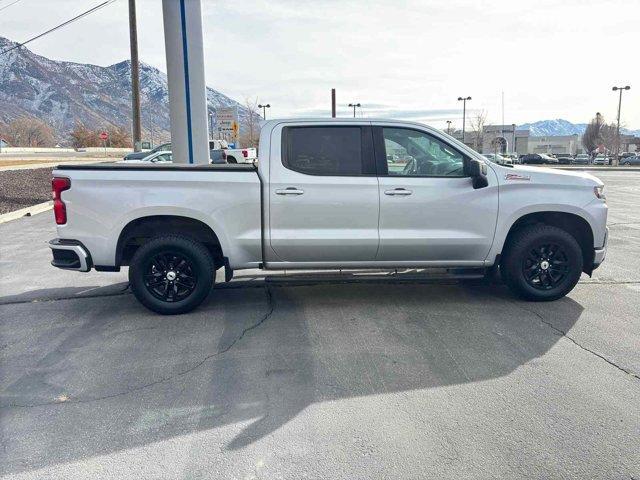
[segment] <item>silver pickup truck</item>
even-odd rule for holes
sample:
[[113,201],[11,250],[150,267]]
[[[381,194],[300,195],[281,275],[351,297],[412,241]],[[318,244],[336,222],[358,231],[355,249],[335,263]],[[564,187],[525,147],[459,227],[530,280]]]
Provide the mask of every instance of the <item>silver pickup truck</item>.
[[567,294],[576,284],[582,272],[589,274],[604,260],[607,240],[607,207],[602,182],[589,174],[541,168],[496,165],[441,131],[416,123],[384,120],[298,119],[266,121],[261,130],[258,165],[128,165],[124,164],[66,165],[55,168],[53,182],[54,208],[58,237],[50,242],[55,267],[83,271],[116,271],[127,265],[133,294],[149,309],[164,314],[184,313],[198,306],[209,293],[219,268],[227,282],[237,269],[325,269],[430,267],[496,269],[513,292],[529,300],[554,300]]

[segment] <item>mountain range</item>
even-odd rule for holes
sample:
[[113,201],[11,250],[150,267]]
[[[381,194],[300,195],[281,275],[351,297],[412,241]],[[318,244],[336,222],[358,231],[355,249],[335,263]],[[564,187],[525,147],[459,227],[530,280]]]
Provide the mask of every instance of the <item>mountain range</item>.
[[[523,130],[528,129],[530,132],[530,136],[547,136],[583,134],[587,125],[586,123],[581,123],[575,124],[563,119],[556,119],[554,120],[544,120],[531,123],[526,123],[518,126],[517,128]],[[621,128],[621,133],[640,136],[640,130],[630,130],[625,128]]]
[[[110,126],[129,126],[131,121],[130,80],[131,63],[127,60],[105,67],[94,65],[52,60],[34,53],[23,46],[0,56],[0,122],[6,123],[21,116],[37,117],[45,121],[53,127],[59,142],[66,143],[70,132],[78,121],[90,128],[102,128]],[[170,132],[167,75],[151,65],[140,62],[140,83],[143,118],[142,126],[147,138],[151,131],[159,138],[169,138]],[[519,129],[530,129],[530,136],[544,136],[582,134],[587,126],[583,123],[575,124],[562,119],[540,121],[519,125]],[[212,111],[219,107],[238,107],[241,130],[249,118],[249,110],[238,102],[213,89],[208,87],[207,92],[208,109]],[[0,37],[0,52],[18,44],[6,38]],[[640,135],[640,130],[631,131],[623,129],[624,133]]]
[[[105,67],[94,65],[52,60],[34,53],[23,46],[0,56],[0,122],[8,122],[21,116],[38,117],[53,126],[59,141],[65,141],[77,122],[81,122],[91,128],[102,128],[110,126],[128,126],[131,122],[130,78],[131,64],[128,60]],[[168,137],[170,129],[167,75],[154,67],[140,62],[140,82],[143,130],[150,132],[152,128],[158,137]],[[238,102],[211,88],[207,88],[208,109],[214,110],[218,107],[238,107],[241,126],[248,118],[249,110]],[[12,41],[0,36],[0,52],[17,44]]]

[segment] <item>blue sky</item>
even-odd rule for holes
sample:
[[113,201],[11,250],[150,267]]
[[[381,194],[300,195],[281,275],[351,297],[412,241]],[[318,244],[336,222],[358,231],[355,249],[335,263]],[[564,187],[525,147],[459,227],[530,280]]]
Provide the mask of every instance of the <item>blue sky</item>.
[[[271,104],[270,117],[326,114],[329,110],[330,88],[337,88],[340,113],[347,115],[349,101],[361,102],[363,116],[383,116],[424,121],[441,128],[449,118],[459,127],[461,112],[457,96],[472,95],[469,110],[485,110],[491,123],[501,122],[501,91],[505,98],[505,122],[509,124],[562,117],[574,122],[586,122],[599,110],[609,120],[615,120],[617,97],[611,90],[612,85],[632,85],[623,102],[622,122],[632,128],[640,128],[640,70],[637,33],[640,22],[640,2],[625,0],[540,0],[480,1],[320,0],[312,1],[270,0],[202,1],[203,13],[207,84],[240,101],[249,96]],[[99,12],[28,46],[35,52],[51,58],[108,65],[128,57],[127,1],[119,0]],[[24,0],[0,12],[0,32],[13,40],[21,41],[96,4],[97,0]],[[161,0],[138,0],[140,58],[165,71]],[[12,1],[0,0],[0,8]]]

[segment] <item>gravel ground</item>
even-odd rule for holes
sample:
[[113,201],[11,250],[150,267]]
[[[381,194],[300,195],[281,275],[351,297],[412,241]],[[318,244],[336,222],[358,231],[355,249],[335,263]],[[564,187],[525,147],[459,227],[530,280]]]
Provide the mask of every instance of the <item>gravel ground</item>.
[[0,215],[13,211],[33,205],[51,200],[51,168],[42,168],[40,169],[16,170],[0,171]]

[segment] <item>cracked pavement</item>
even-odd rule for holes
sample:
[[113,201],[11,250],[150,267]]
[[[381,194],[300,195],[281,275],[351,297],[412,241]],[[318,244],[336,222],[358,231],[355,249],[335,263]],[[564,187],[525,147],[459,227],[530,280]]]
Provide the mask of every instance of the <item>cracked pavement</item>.
[[213,291],[205,305],[193,314],[162,318],[143,309],[127,290],[126,274],[61,272],[48,266],[49,252],[45,243],[54,233],[50,212],[1,225],[0,280],[0,475],[7,478],[479,478],[640,478],[640,172],[602,172],[610,204],[610,249],[605,263],[590,279],[586,276],[567,298],[551,303],[526,303],[513,298],[503,287],[424,281],[415,276],[315,279],[297,276],[262,280],[253,272]]

